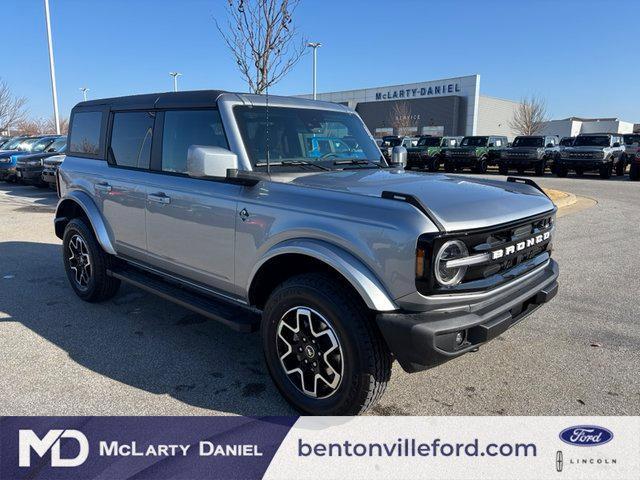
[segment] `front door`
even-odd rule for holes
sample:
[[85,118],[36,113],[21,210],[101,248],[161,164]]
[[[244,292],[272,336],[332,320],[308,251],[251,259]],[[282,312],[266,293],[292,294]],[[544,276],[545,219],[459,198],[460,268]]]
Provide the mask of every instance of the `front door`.
[[172,110],[161,113],[162,130],[161,151],[147,186],[147,213],[146,217],[148,256],[148,263],[214,289],[229,292],[234,292],[235,227],[238,196],[242,187],[216,180],[187,177],[187,153],[190,145],[207,145],[228,148],[218,110]]

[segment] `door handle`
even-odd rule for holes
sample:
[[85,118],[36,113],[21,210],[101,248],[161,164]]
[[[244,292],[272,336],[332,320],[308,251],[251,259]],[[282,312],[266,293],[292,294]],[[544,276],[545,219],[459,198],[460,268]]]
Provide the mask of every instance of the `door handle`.
[[95,190],[99,192],[107,193],[112,191],[112,186],[106,182],[101,182],[103,183],[98,183],[94,185]]
[[153,194],[149,194],[147,195],[147,199],[148,201],[162,204],[170,204],[171,198],[162,192],[161,192]]

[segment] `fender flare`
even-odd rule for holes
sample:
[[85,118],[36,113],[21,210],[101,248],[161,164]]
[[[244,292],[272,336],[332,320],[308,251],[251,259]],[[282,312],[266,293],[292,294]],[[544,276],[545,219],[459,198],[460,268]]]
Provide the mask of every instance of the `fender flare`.
[[102,216],[99,210],[89,195],[83,191],[77,190],[73,190],[65,195],[58,203],[55,214],[56,234],[62,239],[62,235],[58,235],[58,229],[57,225],[61,224],[66,225],[70,219],[63,214],[64,210],[70,202],[74,203],[81,208],[87,217],[100,246],[104,249],[105,252],[112,255],[116,255],[116,251],[110,239],[106,225]]
[[374,273],[358,259],[343,249],[332,244],[317,239],[298,239],[284,241],[273,246],[256,263],[252,270],[245,290],[249,292],[258,271],[270,260],[283,254],[299,254],[314,258],[330,266],[346,279],[354,288],[370,309],[381,312],[399,310],[396,305]]

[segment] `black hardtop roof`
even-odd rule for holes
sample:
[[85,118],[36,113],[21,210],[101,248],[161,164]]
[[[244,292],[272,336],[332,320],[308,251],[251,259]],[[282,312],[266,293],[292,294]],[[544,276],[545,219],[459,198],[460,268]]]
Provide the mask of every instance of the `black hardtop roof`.
[[583,136],[581,137],[590,136],[606,136],[619,135],[623,135],[621,134],[609,132],[602,132],[600,133],[581,133],[577,136]]
[[113,109],[165,108],[211,106],[215,104],[219,96],[227,92],[219,90],[201,90],[199,91],[169,92],[145,94],[90,100],[78,103],[74,108],[100,107],[107,106]]

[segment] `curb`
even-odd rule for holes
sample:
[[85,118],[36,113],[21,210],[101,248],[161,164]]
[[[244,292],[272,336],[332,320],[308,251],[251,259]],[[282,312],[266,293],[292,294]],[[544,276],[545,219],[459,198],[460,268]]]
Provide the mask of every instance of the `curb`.
[[575,194],[568,192],[561,191],[552,189],[543,189],[546,193],[551,199],[556,206],[560,209],[565,208],[574,204],[577,202],[577,198]]

